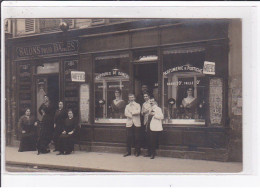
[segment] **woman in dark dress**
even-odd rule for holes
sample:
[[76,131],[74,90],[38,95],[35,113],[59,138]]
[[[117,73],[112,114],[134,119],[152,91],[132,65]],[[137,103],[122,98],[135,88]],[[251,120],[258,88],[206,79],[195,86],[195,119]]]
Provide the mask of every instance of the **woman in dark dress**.
[[58,149],[58,139],[61,134],[64,127],[64,123],[67,116],[67,114],[63,107],[63,102],[60,101],[58,107],[59,105],[59,109],[57,110],[56,111],[54,117],[54,131],[53,140],[55,148],[54,151],[57,151]]
[[36,149],[36,141],[37,129],[36,131],[37,122],[35,122],[35,119],[32,115],[31,117],[31,112],[29,108],[27,108],[25,112],[25,115],[22,116],[19,121],[19,128],[21,132],[21,139],[19,149],[18,151],[20,152],[27,151],[35,151]]
[[72,110],[68,110],[68,117],[65,121],[64,123],[64,127],[63,131],[58,140],[58,149],[59,153],[56,155],[66,154],[66,155],[71,153],[74,149],[75,136],[78,126],[78,120],[75,118],[74,117]]
[[[53,135],[54,127],[53,129],[54,123],[54,109],[51,102],[49,101],[49,97],[46,95],[45,94],[43,103],[39,108],[39,112],[42,117],[42,119],[40,123],[41,124],[40,129],[41,127],[39,138],[39,140],[41,136],[41,141],[39,142],[43,142],[42,145],[39,145],[41,148],[40,152],[37,154],[41,153],[45,153],[49,152],[48,147],[48,146],[51,141],[53,137]],[[47,148],[46,146],[47,143]],[[43,113],[44,111],[44,115]]]
[[[51,127],[50,128],[51,122],[49,117],[46,113],[44,107],[41,111],[43,118],[42,116],[42,121],[40,121],[40,129],[37,144],[38,155],[42,153],[49,153],[50,151],[48,146],[51,141],[50,131]],[[53,125],[52,126],[53,128]]]

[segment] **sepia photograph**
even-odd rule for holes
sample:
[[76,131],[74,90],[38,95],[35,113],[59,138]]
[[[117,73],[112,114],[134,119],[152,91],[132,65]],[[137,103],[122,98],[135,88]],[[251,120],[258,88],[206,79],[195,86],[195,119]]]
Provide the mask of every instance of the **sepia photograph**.
[[179,172],[184,173],[239,173],[243,171],[242,133],[243,129],[242,66],[242,20],[238,18],[66,18],[8,18],[4,20],[5,40],[5,122],[4,134],[5,138],[5,170],[10,173],[15,172],[33,173],[64,172],[165,173]]

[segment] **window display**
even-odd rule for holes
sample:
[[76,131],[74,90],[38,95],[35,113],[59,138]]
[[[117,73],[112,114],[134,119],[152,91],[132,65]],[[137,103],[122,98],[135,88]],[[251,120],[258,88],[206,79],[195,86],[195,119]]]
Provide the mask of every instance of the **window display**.
[[95,57],[95,78],[94,76],[95,84],[95,123],[125,123],[124,109],[128,101],[127,97],[129,88],[129,58],[128,54],[122,54],[118,55],[114,55],[101,57]]
[[163,108],[165,118],[164,123],[167,124],[205,124],[206,96],[206,78],[203,72],[203,66],[205,57],[205,53],[203,49],[176,49],[172,52],[164,52],[163,59],[163,90],[164,94],[163,103],[164,107]]

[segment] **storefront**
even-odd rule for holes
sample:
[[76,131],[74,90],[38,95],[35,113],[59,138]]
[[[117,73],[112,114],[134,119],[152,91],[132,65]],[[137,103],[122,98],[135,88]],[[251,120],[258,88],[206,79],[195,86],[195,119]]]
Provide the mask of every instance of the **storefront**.
[[[14,94],[16,105],[13,109],[13,114],[16,118],[13,122],[13,126],[18,126],[17,125],[18,120],[25,112],[25,108],[30,108],[35,117],[39,120],[42,118],[38,111],[39,108],[44,100],[44,96],[48,95],[56,109],[60,100],[64,101],[66,108],[72,108],[76,114],[79,108],[78,102],[79,100],[78,84],[71,82],[71,78],[70,74],[72,70],[78,70],[78,55],[79,47],[77,39],[65,42],[52,42],[48,43],[34,42],[31,45],[22,43],[18,45],[14,48],[14,56],[15,60],[13,62],[14,68],[12,68],[13,74],[17,75],[13,79],[15,82]],[[18,128],[16,127],[16,135],[19,140],[19,135]]]
[[[42,96],[48,94],[55,105],[60,100],[64,101],[66,108],[72,108],[79,117],[81,126],[80,133],[80,143],[83,150],[117,152],[124,153],[126,138],[124,108],[128,101],[128,93],[133,93],[137,96],[141,96],[141,85],[147,85],[150,93],[156,99],[164,114],[163,131],[160,137],[160,145],[157,155],[184,158],[228,161],[228,151],[227,147],[229,138],[228,107],[228,55],[229,47],[228,30],[229,20],[157,20],[144,23],[140,21],[134,21],[130,23],[104,27],[77,32],[71,32],[65,43],[54,38],[45,43],[39,38],[30,45],[26,44],[15,45],[13,64],[16,68],[16,89],[17,96],[16,121],[24,112],[25,107],[30,107],[38,118],[37,109],[42,102]],[[85,80],[71,81],[71,71],[85,72]]]

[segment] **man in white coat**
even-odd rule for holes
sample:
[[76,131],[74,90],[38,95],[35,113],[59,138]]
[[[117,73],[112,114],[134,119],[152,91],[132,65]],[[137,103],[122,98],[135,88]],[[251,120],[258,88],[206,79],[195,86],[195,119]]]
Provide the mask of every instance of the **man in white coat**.
[[129,104],[126,106],[125,111],[125,115],[127,118],[126,124],[127,140],[127,153],[123,156],[125,157],[131,155],[131,150],[132,144],[135,144],[135,155],[138,157],[140,154],[140,137],[141,125],[140,116],[141,108],[140,104],[136,103],[134,94],[129,94],[128,96],[129,100]]
[[148,155],[146,156],[151,156],[151,159],[154,159],[155,155],[156,146],[158,138],[159,132],[163,130],[162,123],[162,121],[164,118],[161,108],[159,107],[158,106],[154,98],[150,98],[150,103],[152,107],[152,111],[151,109],[148,119],[147,126],[148,135],[149,139],[148,150]]

